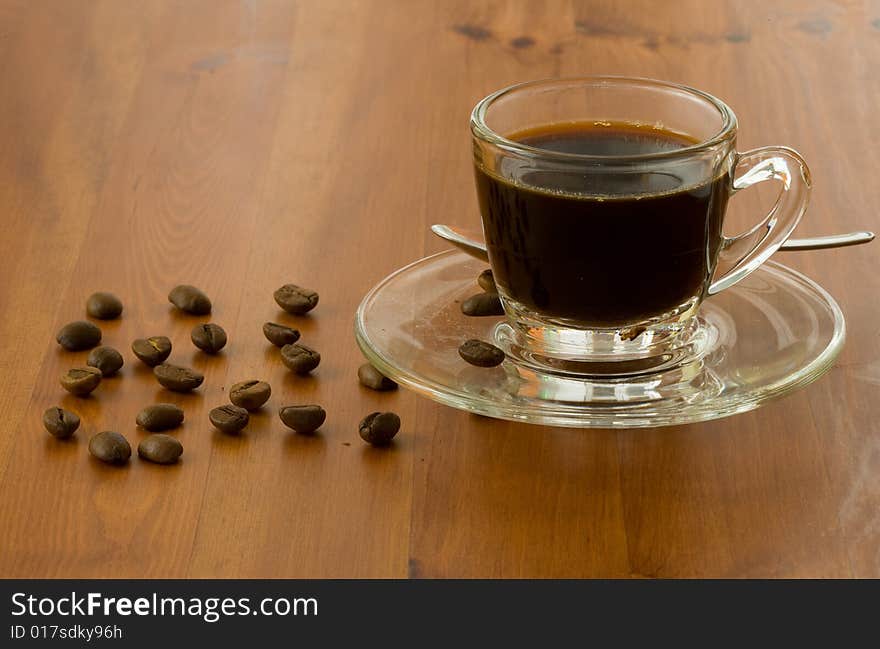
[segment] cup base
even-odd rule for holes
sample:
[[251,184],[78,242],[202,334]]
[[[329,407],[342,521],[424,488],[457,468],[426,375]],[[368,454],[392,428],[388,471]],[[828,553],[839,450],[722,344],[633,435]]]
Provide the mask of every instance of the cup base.
[[659,317],[622,328],[589,329],[567,326],[563,323],[535,319],[515,302],[507,300],[508,321],[499,324],[494,331],[494,341],[516,364],[543,373],[562,376],[620,378],[654,374],[671,370],[699,360],[717,341],[717,332],[703,320],[695,317],[699,300],[694,299]]

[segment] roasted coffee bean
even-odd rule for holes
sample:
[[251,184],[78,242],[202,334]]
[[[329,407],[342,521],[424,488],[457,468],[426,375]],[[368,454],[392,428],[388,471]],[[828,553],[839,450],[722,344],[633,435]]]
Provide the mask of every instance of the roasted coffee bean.
[[359,429],[359,434],[363,440],[375,446],[388,445],[400,429],[400,419],[398,415],[392,412],[374,412],[367,416],[360,422]]
[[209,419],[214,426],[221,431],[228,434],[237,434],[246,426],[249,420],[249,415],[247,410],[238,406],[228,404],[212,409],[209,414]]
[[104,462],[118,465],[125,464],[128,460],[131,454],[131,448],[126,438],[117,432],[105,431],[97,434],[92,437],[89,442],[89,452],[98,459]]
[[300,287],[293,284],[287,284],[278,289],[274,293],[274,298],[277,304],[283,309],[289,313],[297,315],[302,315],[313,309],[317,305],[319,298],[318,293],[312,290]]
[[263,325],[263,332],[266,338],[274,345],[281,348],[285,345],[295,343],[300,337],[300,332],[296,329],[275,323],[268,322]]
[[505,358],[504,352],[496,346],[480,340],[475,339],[471,339],[462,344],[459,348],[459,354],[463,360],[473,365],[481,367],[493,367],[502,363]]
[[169,390],[177,392],[188,392],[197,388],[201,385],[204,379],[204,375],[193,369],[165,363],[155,367],[153,371],[159,383],[164,387]]
[[326,418],[326,412],[320,405],[298,405],[282,407],[279,411],[280,418],[285,425],[300,434],[310,434],[316,431],[324,422]]
[[271,387],[267,382],[255,380],[250,380],[232,385],[229,392],[230,401],[237,406],[242,407],[250,411],[257,410],[268,400],[271,394]]
[[214,323],[204,324],[196,325],[191,332],[191,339],[194,345],[203,351],[209,354],[215,354],[227,344],[227,336],[223,328]]
[[99,369],[92,367],[77,367],[69,370],[61,376],[60,382],[62,387],[73,395],[83,397],[89,395],[101,382],[102,375]]
[[136,418],[136,423],[147,431],[156,432],[175,428],[182,424],[184,417],[184,412],[181,408],[174,404],[168,403],[160,403],[145,407],[138,414]]
[[183,446],[177,439],[167,434],[158,433],[150,435],[142,440],[138,446],[138,456],[143,459],[152,462],[160,464],[172,464],[176,462],[183,453]]
[[386,377],[382,374],[370,363],[365,363],[358,368],[358,377],[361,384],[371,389],[378,391],[387,391],[397,389],[398,385],[392,380]]
[[164,362],[170,355],[172,348],[171,340],[164,336],[155,336],[145,339],[138,339],[133,342],[131,348],[136,357],[150,367],[154,367]]
[[476,294],[466,299],[461,305],[461,310],[465,315],[478,317],[485,316],[497,316],[505,314],[498,294],[485,292]]
[[296,373],[302,375],[308,374],[318,366],[320,362],[320,354],[316,351],[304,345],[298,343],[285,345],[281,350],[281,355],[283,363],[290,369]]
[[63,409],[59,407],[51,407],[44,412],[42,418],[43,424],[49,434],[57,438],[64,439],[70,437],[78,428],[80,424],[80,420],[79,416],[72,412]]
[[497,287],[495,283],[493,274],[491,269],[486,269],[478,276],[477,281],[478,285],[485,291],[489,293],[497,293]]
[[122,355],[114,348],[107,346],[101,346],[92,350],[89,355],[87,361],[87,365],[99,369],[105,378],[113,375],[117,373],[124,363]]
[[79,351],[92,348],[99,344],[102,337],[102,333],[99,327],[88,321],[76,321],[67,324],[59,330],[56,336],[56,341],[65,349],[69,351]]
[[111,293],[107,292],[95,292],[87,299],[86,308],[87,314],[92,317],[100,319],[114,319],[120,316],[123,309],[122,303],[118,297]]
[[205,315],[211,313],[212,307],[211,301],[204,292],[194,286],[188,285],[178,285],[168,294],[168,299],[174,306],[187,313],[195,315]]

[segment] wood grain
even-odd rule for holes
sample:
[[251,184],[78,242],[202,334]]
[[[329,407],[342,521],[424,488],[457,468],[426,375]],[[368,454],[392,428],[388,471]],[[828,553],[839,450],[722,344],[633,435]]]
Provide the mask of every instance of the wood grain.
[[[478,228],[466,124],[472,104],[494,89],[523,79],[602,72],[666,78],[702,88],[727,100],[740,119],[739,148],[788,143],[808,158],[816,186],[800,235],[878,228],[880,154],[872,141],[880,92],[880,4],[810,1],[703,3],[603,2],[360,2],[210,1],[10,2],[0,4],[0,224],[0,553],[0,577],[880,577],[880,307],[875,246],[814,253],[782,253],[781,260],[815,278],[837,298],[847,317],[848,343],[833,370],[815,385],[751,413],[706,424],[651,430],[577,431],[493,421],[446,408],[407,392],[373,394],[356,384],[361,358],[350,329],[360,296],[389,272],[441,247],[426,231],[433,221]],[[127,366],[86,401],[63,395],[57,377],[87,354],[63,352],[52,341],[57,327],[84,316],[84,300],[94,289],[115,291],[127,305],[121,321],[103,324],[105,342],[123,350]],[[122,470],[101,466],[85,451],[89,435],[115,428],[137,444],[136,412],[155,400],[173,400],[186,409],[183,462],[170,468],[134,461]],[[190,396],[161,390],[129,352],[131,339],[156,333],[172,337],[175,360],[206,372],[205,387]],[[189,344],[190,327],[207,319],[178,316],[166,301],[167,290],[181,281],[201,286],[215,301],[212,319],[226,328],[231,342],[218,357],[206,357]],[[270,381],[274,397],[240,439],[212,431],[206,412],[227,400],[228,385],[251,377]],[[286,371],[259,331],[267,319],[294,324],[324,357],[313,378],[297,378]],[[377,409],[398,411],[405,423],[394,447],[383,451],[365,447],[355,432],[360,417]],[[321,402],[329,413],[321,435],[308,439],[287,433],[276,416],[278,405]],[[315,287],[322,299],[312,316],[297,318],[279,312],[270,294],[287,281]],[[70,443],[46,436],[39,415],[56,403],[81,413],[84,427]],[[730,228],[751,223],[767,197],[752,191],[733,200]]]

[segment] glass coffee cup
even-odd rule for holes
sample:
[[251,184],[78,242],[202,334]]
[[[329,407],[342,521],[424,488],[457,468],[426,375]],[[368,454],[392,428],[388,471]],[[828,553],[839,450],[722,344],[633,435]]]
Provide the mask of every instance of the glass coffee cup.
[[[697,347],[701,331],[697,314],[702,301],[740,281],[767,260],[791,234],[808,206],[810,175],[802,156],[788,147],[771,146],[740,153],[736,152],[737,119],[728,105],[706,93],[674,83],[624,77],[587,77],[526,82],[495,92],[478,103],[471,116],[476,184],[489,260],[508,323],[496,330],[496,340],[515,360],[540,370],[564,374],[609,376],[657,372],[686,363]],[[728,199],[738,190],[769,180],[780,181],[780,193],[771,211],[749,231],[729,238],[722,233]],[[721,260],[726,271],[717,272]]]

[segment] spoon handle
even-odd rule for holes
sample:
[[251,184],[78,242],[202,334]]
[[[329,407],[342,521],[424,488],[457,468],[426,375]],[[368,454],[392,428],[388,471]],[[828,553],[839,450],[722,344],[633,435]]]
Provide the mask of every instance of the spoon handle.
[[870,242],[874,239],[874,233],[869,231],[858,231],[848,233],[806,238],[790,239],[786,241],[780,246],[780,250],[789,251],[812,250],[830,248],[851,246]]
[[[867,231],[859,231],[849,233],[787,240],[781,245],[780,250],[787,251],[794,251],[813,250],[842,247],[868,243],[874,239],[874,233]],[[485,244],[466,237],[448,226],[441,224],[431,225],[432,232],[468,254],[484,261],[488,261],[488,256]]]
[[441,224],[433,224],[430,229],[434,234],[450,243],[455,247],[476,258],[488,262],[488,254],[485,244],[468,238],[462,235],[448,226]]

